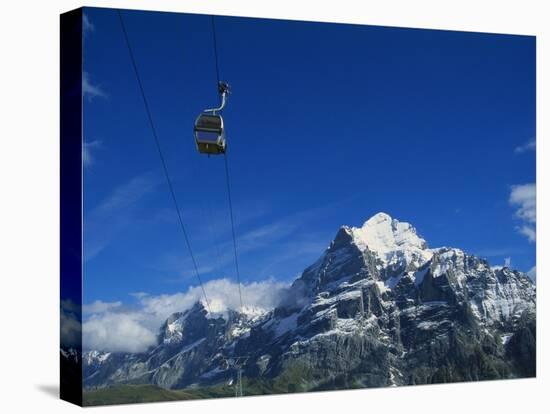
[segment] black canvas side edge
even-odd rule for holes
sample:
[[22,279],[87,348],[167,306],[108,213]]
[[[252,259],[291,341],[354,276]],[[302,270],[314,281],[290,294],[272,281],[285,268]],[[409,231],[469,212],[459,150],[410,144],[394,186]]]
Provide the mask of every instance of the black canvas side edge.
[[82,255],[82,46],[82,9],[78,9],[60,15],[60,302],[60,399],[82,406],[83,399],[82,392]]

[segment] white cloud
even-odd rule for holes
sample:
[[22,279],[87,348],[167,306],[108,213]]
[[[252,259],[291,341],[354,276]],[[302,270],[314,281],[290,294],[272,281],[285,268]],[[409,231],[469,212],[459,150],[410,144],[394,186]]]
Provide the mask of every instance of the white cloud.
[[122,302],[119,301],[115,302],[104,302],[100,300],[97,300],[92,303],[87,305],[83,305],[83,312],[89,314],[102,313],[113,310],[122,306]]
[[93,156],[93,151],[96,149],[101,148],[102,144],[102,142],[98,140],[93,140],[95,141],[84,142],[83,144],[82,151],[82,160],[84,167],[90,167],[95,161],[94,154]]
[[63,300],[61,303],[60,318],[61,338],[61,346],[65,348],[76,347],[81,347],[81,336],[82,328],[80,320],[80,309],[75,303],[69,300]]
[[62,312],[61,315],[60,326],[61,324],[61,346],[69,348],[70,347],[80,347],[80,341],[81,325],[80,323],[73,314],[69,314]]
[[84,97],[90,102],[96,97],[103,98],[107,98],[107,94],[102,88],[98,86],[93,84],[90,80],[90,76],[87,72],[83,72],[82,83],[82,92]]
[[516,153],[523,153],[528,151],[532,151],[536,150],[536,140],[534,139],[531,140],[515,148],[514,151]]
[[84,323],[83,328],[83,345],[88,349],[96,349],[107,350],[113,352],[140,352],[145,350],[156,343],[156,335],[149,329],[142,325],[141,316],[136,313],[105,313],[98,317],[94,317]]
[[535,183],[531,183],[527,184],[513,186],[512,187],[509,199],[509,203],[516,208],[516,216],[522,221],[522,225],[518,227],[518,231],[527,237],[529,241],[534,242],[536,238],[536,187]]
[[516,212],[517,216],[526,221],[532,223],[536,223],[536,187],[534,183],[519,185],[512,186],[510,197],[510,202],[511,204],[519,207]]
[[[155,345],[158,331],[165,319],[173,313],[185,311],[190,308],[198,301],[204,302],[201,287],[190,286],[186,292],[162,295],[132,294],[137,301],[137,307],[130,309],[120,306],[120,302],[109,303],[100,301],[84,306],[85,320],[83,327],[83,348],[88,349],[95,349],[116,352],[143,352],[149,347]],[[261,308],[267,310],[275,308],[286,294],[289,284],[268,280],[241,285],[244,308]],[[204,286],[209,301],[210,309],[213,313],[223,313],[229,309],[236,310],[240,308],[240,304],[237,284],[228,279],[224,278],[207,282]]]
[[[140,299],[144,310],[147,312],[159,315],[163,318],[175,312],[190,308],[193,304],[199,300],[203,300],[202,289],[197,286],[191,287],[184,293],[178,293],[170,295],[150,296],[145,296]],[[279,302],[282,296],[288,287],[288,284],[269,279],[263,281],[250,283],[241,285],[244,307],[250,307],[268,309],[274,308]],[[209,302],[210,310],[215,313],[221,313],[227,311],[228,309],[237,310],[240,306],[238,291],[238,285],[234,282],[226,278],[209,281],[204,286]]]
[[532,226],[527,225],[523,225],[523,226],[518,227],[518,231],[523,235],[527,237],[530,242],[535,242],[536,240],[536,231],[534,227]]

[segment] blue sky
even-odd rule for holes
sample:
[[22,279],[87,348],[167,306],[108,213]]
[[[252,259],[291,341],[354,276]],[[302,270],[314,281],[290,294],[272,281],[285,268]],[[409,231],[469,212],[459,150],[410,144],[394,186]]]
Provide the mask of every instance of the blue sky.
[[[221,77],[234,88],[224,115],[227,128],[229,157],[242,281],[249,282],[267,279],[290,281],[319,256],[342,224],[358,226],[379,210],[413,224],[432,247],[448,245],[488,258],[496,266],[510,259],[512,267],[527,271],[535,266],[534,219],[535,147],[535,37],[220,17],[216,19]],[[197,284],[169,193],[115,10],[86,8],[84,49],[85,245],[84,301],[132,301],[130,293],[171,294]],[[235,278],[223,158],[201,156],[196,152],[191,129],[198,112],[217,103],[210,16],[124,11],[124,19],[182,213],[203,279]]]

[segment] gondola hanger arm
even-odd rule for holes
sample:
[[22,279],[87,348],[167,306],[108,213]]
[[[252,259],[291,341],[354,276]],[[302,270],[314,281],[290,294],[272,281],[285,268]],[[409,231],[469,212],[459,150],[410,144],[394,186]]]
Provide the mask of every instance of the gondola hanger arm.
[[215,108],[206,109],[202,112],[208,113],[212,113],[214,115],[218,112],[222,111],[226,104],[227,100],[227,96],[231,93],[230,91],[230,87],[226,82],[220,81],[218,84],[218,91],[220,95],[221,99],[221,102],[219,107]]

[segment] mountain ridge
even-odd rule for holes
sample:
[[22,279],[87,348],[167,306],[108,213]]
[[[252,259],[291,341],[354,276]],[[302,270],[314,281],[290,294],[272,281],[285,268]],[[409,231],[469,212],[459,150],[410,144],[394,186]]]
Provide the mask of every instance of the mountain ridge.
[[281,382],[288,378],[288,392],[356,387],[369,387],[533,376],[535,372],[536,304],[536,287],[525,274],[506,268],[492,269],[487,261],[454,248],[443,247],[431,249],[410,224],[401,222],[384,213],[377,213],[359,228],[342,226],[325,252],[294,281],[284,299],[272,310],[245,315],[229,310],[224,314],[209,314],[199,301],[191,309],[171,315],[160,328],[157,346],[139,354],[87,351],[83,359],[84,385],[86,389],[101,388],[118,384],[148,384],[171,389],[216,385],[226,382],[236,374],[226,363],[227,359],[245,355],[248,359],[242,373],[248,380],[268,383],[279,391]]

